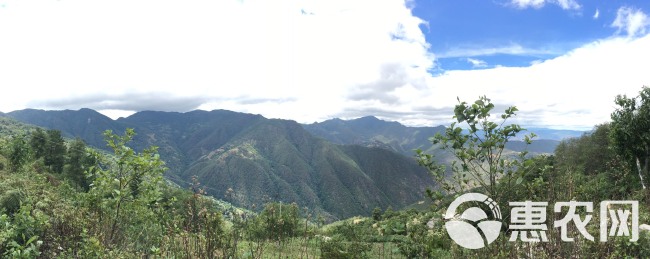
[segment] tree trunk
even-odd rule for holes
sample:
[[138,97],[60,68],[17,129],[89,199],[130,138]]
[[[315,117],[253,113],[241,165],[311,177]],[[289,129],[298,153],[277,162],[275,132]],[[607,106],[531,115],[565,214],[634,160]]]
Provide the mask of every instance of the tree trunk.
[[636,159],[636,163],[637,169],[640,179],[640,181],[644,190],[646,189],[646,187],[643,175],[647,171],[648,167],[648,160],[646,157],[643,169],[640,161],[638,157]]

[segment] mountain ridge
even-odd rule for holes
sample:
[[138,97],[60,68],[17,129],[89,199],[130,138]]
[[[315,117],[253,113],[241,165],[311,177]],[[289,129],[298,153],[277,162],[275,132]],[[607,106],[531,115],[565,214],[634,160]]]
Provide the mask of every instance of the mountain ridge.
[[[391,206],[397,209],[422,200],[425,188],[436,186],[424,169],[418,166],[413,158],[413,149],[420,148],[439,157],[442,162],[450,162],[448,155],[430,144],[427,139],[444,130],[445,126],[429,127],[409,127],[393,121],[384,121],[371,115],[352,120],[334,119],[312,124],[300,124],[292,120],[268,119],[260,115],[225,110],[178,112],[144,111],[114,120],[94,110],[85,108],[78,110],[51,111],[28,109],[8,113],[1,115],[42,127],[60,129],[67,138],[81,137],[90,145],[106,150],[102,132],[107,129],[119,134],[127,128],[134,128],[137,133],[132,145],[137,151],[152,145],[159,146],[159,152],[170,168],[167,177],[186,187],[195,174],[214,197],[228,201],[240,206],[252,208],[271,200],[296,203],[333,219],[358,215],[368,215],[374,207],[384,208]],[[539,140],[527,148],[532,152],[541,153],[552,151],[559,142],[554,140]],[[513,141],[508,144],[508,148],[517,149],[525,148],[520,142]],[[552,134],[557,131],[549,130],[544,134]]]
[[425,170],[417,165],[414,160],[383,149],[358,146],[338,145],[314,136],[295,121],[263,118],[263,116],[222,110],[188,112],[184,113],[147,111],[139,112],[127,117],[113,120],[90,109],[55,111],[28,109],[9,113],[4,115],[26,123],[60,130],[68,137],[80,137],[90,145],[105,149],[102,133],[106,128],[118,133],[127,128],[134,128],[137,133],[132,145],[137,151],[152,145],[159,146],[159,152],[170,169],[167,176],[184,186],[194,174],[214,197],[248,208],[261,208],[263,203],[270,201],[294,202],[330,219],[343,218],[358,215],[368,215],[376,207],[387,207],[400,208],[423,199],[425,189],[435,185]]
[[[430,144],[429,138],[434,136],[437,133],[443,133],[446,127],[444,126],[424,127],[414,127],[406,126],[398,122],[381,120],[374,116],[366,116],[355,119],[347,120],[336,118],[320,122],[309,124],[303,124],[304,128],[313,134],[338,144],[356,144],[366,146],[380,146],[384,148],[389,149],[407,156],[414,156],[414,149],[421,149],[429,153],[438,154],[444,154],[438,149]],[[518,139],[514,139],[508,142],[506,148],[516,151],[521,151],[525,149],[533,153],[552,153],[561,140],[568,138],[581,136],[585,132],[572,130],[558,130],[542,128],[531,128],[523,133],[534,132],[537,136],[531,145],[526,146],[524,142]]]

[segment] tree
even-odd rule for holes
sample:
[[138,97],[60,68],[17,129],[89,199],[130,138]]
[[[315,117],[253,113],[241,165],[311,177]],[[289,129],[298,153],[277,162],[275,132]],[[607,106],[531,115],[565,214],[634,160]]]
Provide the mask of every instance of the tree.
[[47,130],[47,141],[45,147],[44,162],[45,166],[48,166],[52,172],[61,173],[63,169],[65,163],[65,159],[66,149],[64,139],[63,139],[59,130]]
[[297,204],[267,203],[264,209],[255,219],[256,222],[252,224],[254,225],[262,226],[253,232],[255,237],[264,239],[277,241],[281,243],[287,239],[295,236],[299,226],[299,210]]
[[[505,125],[506,121],[516,115],[518,109],[514,106],[508,107],[500,117],[501,121],[496,123],[490,113],[495,107],[487,97],[483,96],[470,105],[464,101],[455,106],[453,118],[457,119],[450,127],[446,128],[444,134],[437,133],[431,140],[433,145],[440,145],[442,149],[453,153],[455,159],[451,165],[452,174],[451,179],[447,177],[446,168],[435,161],[433,155],[427,154],[420,150],[416,150],[419,164],[425,167],[433,174],[441,188],[448,193],[459,193],[471,188],[480,187],[489,196],[498,201],[512,183],[522,183],[522,175],[517,175],[525,165],[523,161],[527,152],[521,152],[516,160],[504,154],[506,143],[525,129],[516,124]],[[434,199],[440,199],[443,193],[428,191],[429,196]],[[535,135],[531,133],[523,138],[528,145]],[[465,123],[467,134],[458,124]],[[504,184],[497,187],[498,179]],[[502,186],[506,188],[497,188]]]
[[33,153],[35,159],[37,159],[41,158],[45,156],[45,151],[47,140],[47,136],[44,131],[40,128],[36,128],[36,129],[32,134],[29,143]]
[[372,216],[373,220],[378,221],[380,221],[382,218],[382,213],[381,208],[377,207],[375,207],[372,212]]
[[25,136],[15,136],[12,140],[9,149],[9,163],[10,171],[15,172],[21,169],[24,164],[27,160],[29,156],[29,148],[25,140]]
[[139,214],[152,213],[150,207],[161,199],[161,186],[163,182],[163,174],[166,169],[157,152],[157,147],[153,146],[138,153],[126,145],[135,137],[135,130],[128,128],[123,136],[115,135],[109,129],[103,133],[108,146],[114,151],[110,161],[103,161],[105,169],[96,169],[92,188],[89,193],[100,200],[99,206],[108,216],[108,234],[105,242],[114,244],[117,231],[120,225],[127,225],[130,219],[125,216],[133,212]]
[[610,133],[618,154],[626,158],[632,168],[636,168],[642,188],[646,189],[649,174],[650,152],[650,88],[644,86],[637,97],[628,97],[625,95],[619,95],[615,98],[615,102],[618,107],[611,115],[612,120]]
[[90,169],[95,163],[93,156],[88,153],[86,149],[86,144],[80,139],[78,138],[71,142],[67,152],[67,156],[66,163],[64,167],[65,175],[75,183],[81,187],[84,191],[88,191],[90,186],[91,182],[86,175],[86,171]]

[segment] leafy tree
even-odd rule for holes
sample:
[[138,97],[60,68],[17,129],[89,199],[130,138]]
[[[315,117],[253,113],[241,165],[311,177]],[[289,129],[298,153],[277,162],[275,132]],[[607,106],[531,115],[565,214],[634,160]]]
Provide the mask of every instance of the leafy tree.
[[573,171],[579,170],[588,175],[595,175],[607,171],[609,167],[608,165],[616,156],[615,150],[609,147],[612,145],[610,136],[611,132],[609,123],[594,126],[592,132],[584,134],[580,137],[567,139],[563,140],[556,148],[556,160],[559,167],[569,168]]
[[71,142],[67,152],[67,160],[64,169],[66,176],[79,186],[85,191],[88,191],[90,186],[90,181],[87,176],[85,172],[91,168],[94,164],[94,157],[87,152],[86,148],[86,144],[80,139],[78,138]]
[[618,153],[627,159],[632,166],[635,166],[643,189],[646,189],[649,174],[650,158],[650,88],[644,86],[637,97],[628,97],[625,95],[619,95],[615,98],[615,102],[618,107],[611,115],[611,135]]
[[44,157],[46,152],[47,135],[45,133],[41,128],[36,128],[36,129],[32,134],[29,143],[33,153],[35,159],[38,159]]
[[108,233],[106,242],[111,243],[115,242],[117,230],[123,225],[134,219],[125,218],[129,211],[141,214],[151,214],[150,205],[157,203],[161,196],[160,188],[163,183],[163,173],[166,169],[157,152],[157,147],[151,147],[138,153],[126,145],[135,137],[135,130],[127,129],[124,136],[115,135],[108,129],[104,134],[107,144],[113,151],[113,158],[105,164],[106,169],[97,169],[90,194],[100,198],[100,208],[109,215]]
[[66,149],[64,140],[61,135],[61,132],[57,130],[47,130],[47,141],[45,147],[44,161],[45,165],[49,167],[51,171],[57,173],[62,173],[65,162]]
[[381,218],[386,219],[388,219],[396,215],[395,211],[393,210],[392,206],[389,205],[384,212]]
[[[446,128],[444,134],[437,133],[431,140],[434,145],[441,145],[442,149],[452,152],[455,158],[451,166],[452,175],[450,180],[446,174],[445,167],[434,161],[433,155],[427,154],[420,150],[416,150],[419,164],[426,167],[434,176],[442,189],[450,193],[459,193],[470,188],[480,187],[491,197],[496,200],[500,200],[515,178],[517,169],[525,165],[520,163],[525,157],[527,152],[521,152],[518,159],[513,159],[504,153],[506,143],[525,129],[516,124],[505,125],[506,121],[516,115],[518,109],[514,106],[508,107],[500,117],[501,121],[492,121],[491,111],[495,108],[488,97],[482,96],[472,104],[459,101],[454,110],[456,122],[452,123],[450,127]],[[441,193],[429,192],[430,197],[438,199],[442,197]],[[535,135],[531,134],[524,137],[527,144],[531,144],[531,140]],[[505,180],[505,188],[498,188],[497,180]],[[465,123],[467,129],[467,134],[458,124]],[[515,183],[520,183],[523,179],[520,174]]]
[[260,227],[252,231],[254,232],[253,237],[282,242],[288,238],[296,236],[299,225],[299,216],[298,218],[299,210],[297,204],[267,203],[264,209],[255,219],[252,225],[256,225]]
[[372,216],[373,220],[378,221],[382,219],[382,213],[381,208],[377,207],[375,207],[372,212]]
[[29,148],[25,140],[25,136],[17,136],[12,139],[9,149],[9,163],[10,171],[15,172],[22,168],[22,167],[27,160],[29,156]]

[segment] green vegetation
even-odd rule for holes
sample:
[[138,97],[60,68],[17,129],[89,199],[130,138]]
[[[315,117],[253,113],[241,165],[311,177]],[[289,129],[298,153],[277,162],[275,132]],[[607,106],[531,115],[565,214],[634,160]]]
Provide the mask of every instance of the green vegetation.
[[[322,229],[324,217],[313,217],[308,208],[300,209],[296,203],[267,203],[258,214],[209,198],[196,177],[187,191],[171,186],[163,180],[164,165],[155,146],[138,152],[128,146],[136,135],[132,129],[127,129],[123,135],[117,135],[108,130],[104,133],[107,144],[113,152],[109,154],[89,148],[80,139],[64,142],[62,172],[58,172],[55,166],[45,166],[46,151],[41,158],[35,154],[42,148],[37,143],[47,146],[52,145],[49,137],[61,134],[42,134],[43,130],[29,129],[25,131],[18,129],[0,138],[3,143],[9,143],[0,153],[0,161],[7,161],[11,154],[22,156],[21,163],[12,171],[5,169],[0,170],[0,256],[16,258],[138,258],[150,256],[168,258],[224,258],[313,257],[338,254],[347,258],[358,258],[352,255],[370,255],[380,247],[358,241],[351,242],[340,238],[330,239]],[[43,135],[46,141],[33,141]],[[384,248],[395,246],[387,243]],[[341,246],[346,247],[342,253]]]
[[[433,156],[420,150],[415,150],[419,163],[430,171],[441,188],[440,192],[436,193],[428,192],[433,199],[441,199],[444,191],[448,194],[463,193],[470,189],[480,188],[488,196],[498,201],[507,201],[506,196],[512,189],[514,184],[522,183],[522,176],[526,167],[526,151],[519,153],[516,160],[509,157],[504,152],[507,143],[524,129],[516,124],[504,125],[508,119],[516,115],[518,109],[514,106],[507,108],[500,117],[501,121],[491,121],[491,112],[494,107],[489,98],[481,97],[471,105],[459,101],[454,110],[456,122],[452,123],[450,127],[446,128],[444,134],[437,133],[431,140],[434,146],[440,144],[442,148],[453,154],[455,159],[451,164],[452,175],[448,177],[445,168],[437,163]],[[458,127],[456,123],[466,123],[469,131],[464,134],[462,128]],[[530,144],[535,134],[524,136],[525,143]]]
[[[588,214],[593,216],[586,230],[594,236],[598,236],[600,217],[597,204],[605,200],[636,200],[640,202],[639,217],[640,224],[647,224],[650,220],[650,201],[643,187],[645,158],[643,136],[646,132],[642,127],[648,120],[640,109],[650,106],[649,99],[645,96],[650,90],[644,87],[639,98],[616,97],[616,103],[620,106],[612,115],[612,122],[596,126],[593,131],[580,137],[563,141],[552,155],[529,156],[524,152],[517,155],[501,156],[504,143],[514,136],[512,132],[524,130],[517,125],[504,126],[504,122],[493,122],[489,114],[494,106],[484,96],[469,106],[463,102],[456,106],[455,117],[459,123],[466,122],[469,128],[469,136],[453,125],[444,133],[431,138],[434,144],[442,143],[442,147],[452,149],[457,159],[450,175],[445,175],[442,166],[435,161],[431,155],[419,152],[419,161],[432,172],[443,188],[430,192],[434,205],[433,209],[438,216],[433,217],[432,223],[442,229],[445,221],[439,220],[452,199],[463,193],[471,191],[488,194],[501,206],[503,217],[501,236],[493,244],[478,250],[465,249],[457,245],[445,235],[441,235],[441,240],[429,239],[429,243],[440,242],[449,244],[450,248],[444,250],[452,257],[514,258],[525,257],[574,258],[620,258],[625,257],[644,258],[650,256],[650,233],[641,229],[638,242],[630,242],[628,237],[610,237],[609,242],[589,241],[575,228],[569,228],[568,236],[575,238],[575,242],[562,242],[559,228],[553,228],[553,222],[563,215],[555,212],[553,205],[559,202],[577,201],[594,202],[594,213],[577,211],[583,220]],[[514,232],[509,227],[511,220],[509,202],[527,200],[548,202],[544,224],[548,226],[548,242],[524,242],[519,239],[514,242],[507,241]],[[505,120],[515,115],[516,109],[512,107],[506,110],[500,119]],[[476,125],[481,127],[480,131],[475,130]]]
[[372,147],[382,147],[405,155],[411,157],[414,149],[424,149],[428,151],[434,151],[436,150],[427,146],[427,139],[439,132],[444,131],[445,126],[431,127],[407,127],[395,122],[386,122],[372,116],[368,116],[352,120],[346,121],[338,119],[334,119],[313,124],[303,125],[306,130],[315,135],[337,144],[354,144]]
[[[160,157],[169,169],[164,176],[185,188],[190,186],[190,179],[194,176],[205,185],[206,192],[213,197],[259,212],[264,204],[272,200],[288,203],[297,203],[299,207],[309,207],[311,214],[319,214],[331,221],[358,215],[368,215],[374,207],[392,206],[399,209],[423,199],[424,189],[434,184],[424,168],[419,167],[413,159],[378,148],[336,145],[312,135],[299,124],[293,121],[267,119],[260,116],[220,110],[210,111],[194,111],[186,113],[164,112],[142,112],[114,121],[92,110],[84,109],[77,111],[52,111],[26,110],[11,112],[6,115],[21,121],[48,128],[61,130],[63,137],[83,139],[90,146],[112,152],[106,145],[102,135],[102,131],[124,132],[126,128],[133,128],[138,134],[134,136],[129,145],[136,151],[142,151],[151,146],[157,146]],[[46,167],[59,168],[45,162]],[[82,178],[77,178],[78,184],[83,185]],[[31,138],[38,140],[47,138],[49,133],[43,138]],[[46,144],[56,143],[47,140]]]
[[[427,153],[434,154],[441,162],[454,156],[445,152],[434,145],[428,145],[428,139],[436,134],[445,132],[445,126],[427,127],[408,127],[396,122],[384,121],[371,116],[355,119],[349,120],[333,119],[317,123],[302,125],[306,130],[314,135],[325,139],[333,143],[347,145],[358,145],[370,147],[378,147],[394,151],[409,157],[413,157],[413,150],[420,149]],[[506,145],[507,150],[518,152],[525,150],[533,154],[552,153],[562,139],[572,137],[579,137],[583,131],[538,129],[531,129],[539,136],[533,143],[527,144],[519,138],[511,139]]]
[[618,154],[629,163],[633,163],[636,167],[641,185],[646,189],[650,175],[650,88],[644,86],[638,97],[632,98],[625,96],[617,96],[615,101],[618,106],[616,110],[612,115],[612,121],[611,125],[612,137]]
[[[650,232],[641,229],[637,242],[630,242],[628,237],[610,237],[609,242],[590,241],[575,228],[569,228],[568,236],[576,238],[574,242],[562,242],[559,228],[552,223],[562,217],[551,204],[569,201],[594,202],[594,213],[583,210],[575,211],[582,218],[593,216],[585,231],[597,237],[599,231],[597,203],[607,200],[639,200],[639,224],[650,223],[650,200],[647,187],[649,158],[647,138],[650,101],[650,89],[644,87],[637,98],[616,97],[617,110],[612,114],[612,122],[599,125],[580,137],[561,141],[553,154],[536,156],[526,152],[508,152],[506,145],[526,131],[518,125],[506,123],[518,112],[515,107],[508,107],[500,117],[491,116],[494,106],[488,98],[481,97],[473,103],[459,102],[454,111],[457,122],[431,138],[432,146],[455,156],[448,171],[432,153],[417,151],[418,162],[436,179],[436,189],[429,190],[430,206],[419,203],[410,206],[417,209],[395,209],[382,195],[399,197],[404,192],[415,192],[413,188],[400,188],[418,180],[415,176],[402,175],[398,184],[392,171],[413,171],[414,163],[403,162],[386,149],[355,146],[336,146],[313,138],[293,122],[259,120],[244,133],[225,132],[219,150],[202,152],[192,149],[208,169],[230,171],[213,180],[208,174],[192,177],[192,182],[181,188],[164,180],[166,165],[157,147],[137,147],[155,139],[171,139],[162,136],[178,134],[170,124],[155,133],[146,130],[141,133],[127,127],[121,136],[108,129],[103,135],[108,152],[90,148],[80,139],[66,141],[62,132],[33,128],[6,118],[0,119],[0,257],[23,258],[368,258],[626,258],[650,258]],[[273,197],[252,205],[248,210],[209,196],[210,185],[201,185],[201,179],[229,184],[248,184],[233,175],[260,169],[258,174],[248,174],[250,185],[265,181],[282,185],[278,190],[295,185],[305,188],[303,182],[281,178],[282,174],[308,178],[316,164],[320,164],[321,179],[327,182],[317,194],[306,189],[290,195],[304,195],[312,198],[331,194],[319,207],[330,208],[329,202],[347,203],[338,208],[363,206],[363,215],[325,224],[333,218],[326,211]],[[465,249],[457,245],[445,232],[443,215],[453,198],[467,192],[480,192],[488,195],[501,205],[503,222],[499,238],[487,247],[476,250]],[[508,241],[514,232],[509,226],[512,217],[508,201],[548,201],[546,209],[547,242]],[[222,195],[226,201],[246,201],[248,194],[228,186]],[[194,135],[184,137],[205,141],[218,139],[204,137],[211,132],[194,129]],[[394,186],[389,190],[373,192],[378,186]],[[524,137],[524,143],[531,143],[534,133]],[[352,200],[338,192],[359,196]],[[294,160],[299,155],[311,154],[309,158]],[[251,185],[255,188],[268,188],[263,185]],[[179,146],[167,145],[170,150]],[[367,178],[376,186],[368,185]]]

